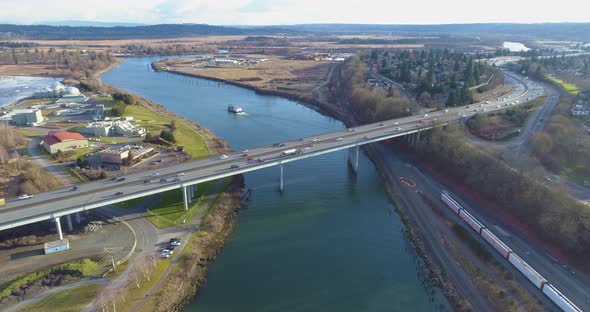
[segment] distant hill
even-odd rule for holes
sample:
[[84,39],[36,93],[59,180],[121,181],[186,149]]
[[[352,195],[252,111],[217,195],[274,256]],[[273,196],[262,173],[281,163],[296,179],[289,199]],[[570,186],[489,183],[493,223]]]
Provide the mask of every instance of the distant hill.
[[145,26],[148,24],[136,23],[114,22],[87,21],[73,20],[67,20],[63,21],[52,21],[40,22],[39,25],[58,26],[82,27],[115,27],[119,26],[128,27],[141,26]]
[[484,23],[480,24],[448,24],[432,25],[360,24],[308,24],[277,26],[282,28],[306,32],[329,34],[356,34],[365,33],[369,34],[384,33],[388,33],[404,35],[416,35],[416,36],[449,34],[464,35],[505,35],[534,38],[568,39],[582,41],[590,41],[590,23],[547,23],[527,24],[505,23]]
[[304,34],[330,35],[339,34],[389,34],[409,36],[441,36],[445,35],[503,37],[525,39],[529,38],[560,39],[565,39],[590,42],[590,23],[550,23],[528,24],[502,23],[472,24],[411,25],[350,24],[311,24],[264,26],[218,26],[203,24],[169,24],[130,26],[113,26],[108,23],[94,22],[70,21],[71,24],[80,23],[80,26],[24,25],[0,24],[0,39],[10,38],[25,39],[47,39],[51,40],[62,39],[68,40],[83,39],[90,40],[111,39],[150,38],[169,38],[191,36],[218,35],[270,35],[274,36]]
[[77,27],[65,26],[0,24],[0,38],[36,39],[55,40],[74,40],[79,39],[90,40],[113,39],[150,38],[167,38],[191,36],[206,35],[247,35],[254,34],[259,35],[282,34],[294,34],[299,32],[295,30],[288,30],[270,26],[264,27],[242,28],[209,25],[205,24],[167,24],[125,27],[121,26],[111,27],[99,27],[83,26]]

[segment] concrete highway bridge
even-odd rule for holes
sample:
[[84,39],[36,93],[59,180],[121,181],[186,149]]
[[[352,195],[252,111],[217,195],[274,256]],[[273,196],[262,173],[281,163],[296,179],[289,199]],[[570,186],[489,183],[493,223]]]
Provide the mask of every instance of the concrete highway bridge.
[[196,186],[200,183],[275,166],[280,167],[279,190],[283,189],[284,174],[283,165],[290,162],[347,149],[349,150],[349,162],[354,171],[358,170],[359,146],[407,135],[411,143],[419,140],[420,132],[432,128],[462,121],[480,112],[487,112],[506,108],[506,104],[518,105],[543,95],[543,91],[533,83],[522,78],[506,74],[506,81],[511,80],[514,85],[512,92],[498,99],[434,112],[427,115],[415,115],[361,126],[299,139],[249,149],[246,157],[244,152],[198,160],[126,176],[120,181],[101,180],[78,185],[78,189],[64,188],[37,194],[32,198],[24,200],[12,199],[0,208],[0,231],[45,220],[54,220],[61,240],[63,236],[60,219],[65,217],[69,230],[72,231],[72,215],[79,222],[79,213],[104,206],[113,204],[170,190],[181,189],[183,194],[185,209],[195,195]]

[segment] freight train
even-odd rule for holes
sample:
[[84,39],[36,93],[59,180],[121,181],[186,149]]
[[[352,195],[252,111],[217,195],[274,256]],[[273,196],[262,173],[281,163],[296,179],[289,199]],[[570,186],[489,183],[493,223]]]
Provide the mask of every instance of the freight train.
[[550,283],[540,274],[521,258],[509,247],[480,222],[447,193],[443,191],[441,194],[441,200],[470,227],[490,245],[490,246],[519,271],[538,288],[553,302],[564,311],[571,312],[579,312],[583,311],[580,309]]

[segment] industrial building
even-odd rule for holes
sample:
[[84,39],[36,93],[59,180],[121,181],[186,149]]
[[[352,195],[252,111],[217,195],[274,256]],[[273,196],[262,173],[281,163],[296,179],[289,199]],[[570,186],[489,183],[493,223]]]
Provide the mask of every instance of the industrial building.
[[61,150],[63,152],[70,150],[74,150],[80,148],[88,148],[88,141],[85,137],[78,133],[74,133],[59,131],[50,131],[47,135],[43,137],[41,144],[45,150],[51,154],[54,154]]
[[18,126],[36,126],[43,122],[44,119],[39,109],[16,109],[2,116],[0,116],[0,120],[9,121]]
[[145,129],[143,128],[136,127],[129,122],[129,119],[125,118],[122,118],[117,120],[112,121],[108,121],[94,122],[87,125],[87,126],[80,130],[81,132],[99,137],[106,136],[113,136],[117,135],[124,136],[140,136],[145,135]]
[[156,152],[152,147],[142,146],[136,146],[127,145],[119,148],[113,148],[100,151],[91,156],[89,160],[92,164],[110,164],[121,165],[126,163],[129,157],[130,153],[133,155],[133,159],[139,159],[144,158],[150,156]]

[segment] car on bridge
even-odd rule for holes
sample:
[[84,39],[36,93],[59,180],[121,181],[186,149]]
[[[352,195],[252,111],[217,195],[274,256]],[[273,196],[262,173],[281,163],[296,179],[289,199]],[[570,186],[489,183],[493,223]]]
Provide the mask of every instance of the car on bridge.
[[223,154],[219,156],[218,159],[223,160],[227,159],[229,157],[227,155]]
[[165,178],[161,178],[159,181],[160,183],[164,183],[169,181]]
[[113,195],[115,196],[119,196],[124,194],[124,193],[120,191],[118,192],[117,192]]
[[344,139],[342,137],[338,137],[338,139],[337,137],[335,141],[341,141]]
[[35,197],[31,194],[24,194],[18,197],[19,200],[24,200],[29,199]]
[[230,167],[230,169],[236,169],[240,167],[238,164],[232,164]]

